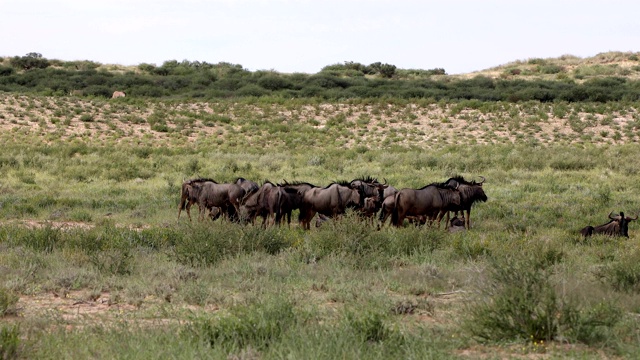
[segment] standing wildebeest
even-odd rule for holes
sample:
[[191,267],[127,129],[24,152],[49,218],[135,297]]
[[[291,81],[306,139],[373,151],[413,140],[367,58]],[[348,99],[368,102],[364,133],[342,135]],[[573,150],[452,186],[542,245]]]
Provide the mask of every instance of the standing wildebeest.
[[623,212],[616,216],[612,216],[613,210],[608,216],[610,220],[608,223],[600,225],[595,227],[591,226],[587,226],[580,231],[581,235],[586,238],[595,234],[601,234],[611,236],[621,236],[628,237],[628,226],[629,222],[633,221],[638,219],[638,215],[634,218],[629,217],[625,217]]
[[197,196],[194,193],[192,185],[197,183],[200,184],[207,182],[215,182],[211,179],[200,178],[188,180],[183,182],[181,188],[181,200],[179,205],[178,220],[182,210],[186,210],[189,219],[191,222],[190,209],[193,204],[198,202]]
[[317,212],[318,213],[331,218],[344,214],[348,207],[358,207],[359,204],[364,202],[359,191],[349,186],[349,183],[333,183],[324,188],[311,188],[304,193],[300,210],[299,220],[304,230],[310,230],[310,222]]
[[448,211],[454,211],[456,216],[459,210],[465,220],[465,227],[470,230],[470,214],[471,208],[474,203],[479,201],[486,202],[487,198],[482,186],[485,180],[485,178],[481,176],[482,181],[478,183],[474,181],[468,182],[461,176],[456,176],[446,181],[445,184],[452,186],[457,186],[460,193],[460,205]]
[[404,219],[408,216],[425,216],[428,218],[435,218],[439,225],[441,218],[441,211],[447,208],[451,205],[460,205],[460,193],[456,188],[446,184],[434,183],[419,189],[404,188],[397,193],[395,197],[395,206],[392,215],[392,223],[398,227],[403,225]]
[[190,184],[192,193],[189,195],[196,198],[200,211],[200,219],[204,218],[205,209],[211,209],[215,207],[221,208],[223,210],[227,210],[230,220],[233,220],[235,215],[237,217],[239,213],[239,201],[243,198],[245,191],[239,185],[226,183],[220,184],[213,181],[208,181],[201,183],[194,183]]
[[278,186],[266,180],[263,185],[256,189],[245,195],[241,202],[240,207],[242,213],[252,224],[257,216],[261,216],[263,219],[262,227],[267,227],[267,220],[271,219],[274,224],[280,217],[280,203],[281,191],[285,191]]
[[114,91],[112,95],[112,99],[123,97],[126,97],[126,95],[124,91]]
[[360,209],[361,215],[366,218],[370,218],[373,224],[373,218],[377,212],[381,209],[385,192],[389,186],[386,182],[383,184],[376,179],[368,176],[352,180],[348,185],[352,188],[358,190],[360,197],[360,202],[358,206]]
[[300,209],[302,205],[302,200],[305,192],[312,188],[317,188],[317,186],[306,182],[299,182],[295,181],[290,183],[285,180],[277,185],[285,192],[281,193],[280,213],[280,217],[276,219],[276,223],[280,223],[283,217],[287,216],[287,222],[290,227],[291,217],[293,210]]

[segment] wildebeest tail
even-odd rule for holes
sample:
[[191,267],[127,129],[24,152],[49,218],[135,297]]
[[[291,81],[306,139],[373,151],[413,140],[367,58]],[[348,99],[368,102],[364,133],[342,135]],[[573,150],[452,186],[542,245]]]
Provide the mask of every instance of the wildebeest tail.
[[181,200],[179,206],[179,210],[184,210],[186,209],[187,199],[189,195],[187,186],[182,186],[181,193]]
[[379,221],[383,221],[384,220],[384,216],[386,212],[386,208],[384,204],[384,202],[381,207],[381,209],[378,217]]

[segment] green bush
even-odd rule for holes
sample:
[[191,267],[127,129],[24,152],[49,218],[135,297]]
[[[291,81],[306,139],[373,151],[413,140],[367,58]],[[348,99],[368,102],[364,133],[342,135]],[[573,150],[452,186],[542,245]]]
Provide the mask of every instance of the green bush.
[[0,286],[0,317],[11,315],[17,315],[17,310],[16,306],[19,299],[19,297],[11,291]]
[[230,314],[214,318],[196,318],[183,334],[199,343],[204,343],[214,348],[220,347],[228,351],[235,351],[243,349],[249,346],[259,350],[263,350],[273,345],[296,324],[296,316],[293,311],[293,304],[283,299],[271,301],[247,306],[239,306],[232,309]]
[[612,328],[622,319],[620,309],[611,303],[601,303],[594,306],[585,306],[562,296],[552,282],[554,265],[564,257],[563,253],[552,249],[540,250],[528,252],[522,255],[494,261],[489,282],[480,289],[483,295],[471,304],[470,316],[464,324],[465,329],[479,340],[484,341],[524,340],[533,342],[557,340],[561,338],[588,344],[602,343],[613,336]]
[[636,293],[640,292],[640,252],[635,251],[623,255],[616,261],[602,268],[598,273],[604,282],[610,285],[616,290],[621,291]]
[[20,342],[20,334],[18,326],[8,326],[2,325],[0,328],[0,358],[4,360],[17,359],[18,357],[18,350]]

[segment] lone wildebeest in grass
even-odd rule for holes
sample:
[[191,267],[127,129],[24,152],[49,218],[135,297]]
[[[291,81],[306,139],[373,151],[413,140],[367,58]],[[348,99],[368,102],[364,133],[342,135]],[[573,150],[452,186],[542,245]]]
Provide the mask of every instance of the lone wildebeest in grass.
[[126,95],[124,91],[114,91],[112,95],[112,99],[124,97],[126,97]]
[[639,219],[637,214],[635,218],[625,216],[623,212],[616,216],[612,216],[613,210],[608,216],[610,220],[608,223],[597,226],[587,226],[583,228],[580,232],[583,237],[588,237],[593,235],[598,234],[606,235],[616,237],[620,236],[629,237],[628,232],[628,226],[629,222]]

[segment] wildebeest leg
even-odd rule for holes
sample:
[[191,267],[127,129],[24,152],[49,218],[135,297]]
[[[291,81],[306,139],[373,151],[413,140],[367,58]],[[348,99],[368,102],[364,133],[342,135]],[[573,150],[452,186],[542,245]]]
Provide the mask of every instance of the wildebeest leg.
[[[468,229],[470,229],[470,209],[467,209],[462,211],[463,216],[465,219],[465,227]],[[465,214],[465,210],[466,212],[466,217]]]

